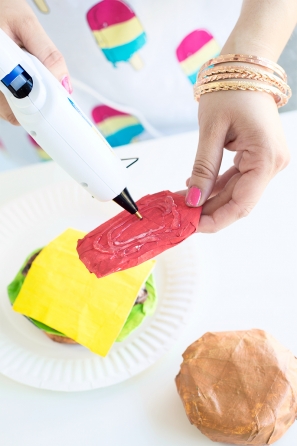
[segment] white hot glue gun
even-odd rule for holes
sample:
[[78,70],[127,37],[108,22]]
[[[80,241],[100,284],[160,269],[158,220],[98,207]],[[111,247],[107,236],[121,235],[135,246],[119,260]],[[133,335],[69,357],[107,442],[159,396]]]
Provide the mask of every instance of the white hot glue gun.
[[136,214],[140,218],[137,207],[126,188],[127,182],[127,174],[126,169],[104,138],[84,114],[57,80],[38,59],[20,48],[0,28],[0,90],[5,96],[16,118],[20,124],[52,158],[93,196],[101,201],[113,200],[132,214]]

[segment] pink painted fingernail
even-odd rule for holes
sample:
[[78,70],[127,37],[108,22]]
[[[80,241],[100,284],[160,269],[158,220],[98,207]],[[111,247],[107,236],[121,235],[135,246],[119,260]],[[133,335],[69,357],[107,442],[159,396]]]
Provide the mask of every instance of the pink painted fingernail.
[[197,207],[199,204],[199,203],[201,196],[201,191],[198,187],[194,186],[193,186],[189,188],[186,197],[186,204],[189,206],[193,207]]
[[73,90],[68,76],[66,76],[62,78],[61,83],[62,85],[66,90],[69,94],[71,94]]

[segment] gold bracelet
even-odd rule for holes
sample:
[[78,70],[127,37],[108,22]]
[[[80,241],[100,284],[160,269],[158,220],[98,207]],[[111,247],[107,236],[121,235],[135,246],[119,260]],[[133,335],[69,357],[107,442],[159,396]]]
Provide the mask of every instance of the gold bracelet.
[[213,58],[204,63],[200,69],[200,73],[210,66],[228,62],[243,62],[247,63],[261,66],[270,69],[274,72],[285,82],[287,82],[287,76],[283,68],[279,65],[272,61],[268,59],[252,55],[232,54],[228,54],[226,55],[221,55],[215,58]]
[[287,84],[278,77],[271,73],[251,67],[241,66],[222,66],[211,68],[199,73],[196,85],[199,86],[212,82],[227,79],[249,79],[264,82],[279,88],[282,93],[287,95],[289,100],[292,94],[291,89],[288,84]]
[[256,91],[265,92],[273,96],[278,108],[284,105],[288,102],[288,97],[284,94],[277,88],[273,86],[269,85],[265,86],[259,82],[253,81],[253,82],[242,80],[226,80],[223,82],[214,82],[200,86],[194,85],[194,95],[195,99],[199,102],[201,95],[208,93],[219,91],[237,90],[250,91]]

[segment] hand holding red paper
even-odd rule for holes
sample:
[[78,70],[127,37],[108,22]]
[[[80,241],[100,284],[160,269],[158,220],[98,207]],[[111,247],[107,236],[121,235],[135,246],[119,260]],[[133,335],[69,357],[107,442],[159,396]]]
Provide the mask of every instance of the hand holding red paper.
[[[216,232],[231,224],[242,217],[247,216],[259,200],[270,180],[289,163],[289,154],[278,113],[277,108],[272,97],[265,93],[244,91],[223,91],[201,96],[199,110],[199,119],[200,131],[198,149],[192,175],[187,184],[189,190],[186,199],[189,206],[204,205],[198,231],[209,233]],[[218,176],[224,149],[235,152],[234,163],[223,175]]]
[[77,250],[80,258],[90,272],[92,272],[99,278],[118,271],[127,269],[153,258],[164,251],[180,243],[196,231],[201,213],[201,208],[191,208],[185,205],[184,196],[167,191],[142,197],[137,203],[139,211],[144,219],[140,221],[125,211],[106,222],[88,234],[78,242]]

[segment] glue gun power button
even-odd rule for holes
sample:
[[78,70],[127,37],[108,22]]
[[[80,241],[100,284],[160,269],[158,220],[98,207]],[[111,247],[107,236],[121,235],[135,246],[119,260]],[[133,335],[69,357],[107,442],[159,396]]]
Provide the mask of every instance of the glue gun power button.
[[19,99],[22,99],[28,96],[32,90],[33,86],[33,80],[31,76],[18,64],[11,72],[4,77],[1,81],[11,92],[13,96]]

